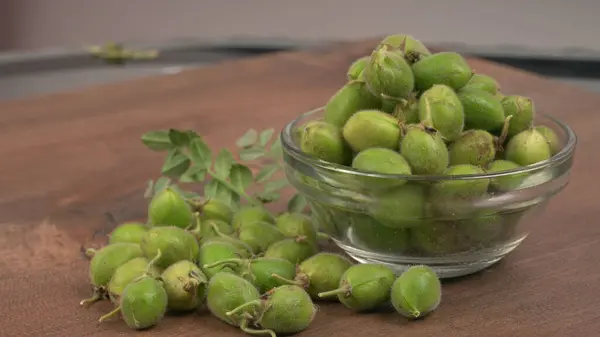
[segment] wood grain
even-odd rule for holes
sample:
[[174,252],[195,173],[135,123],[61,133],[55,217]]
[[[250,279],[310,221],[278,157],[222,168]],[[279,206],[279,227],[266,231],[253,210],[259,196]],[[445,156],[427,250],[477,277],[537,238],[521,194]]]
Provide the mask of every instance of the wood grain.
[[[86,310],[78,307],[79,300],[89,295],[86,263],[79,251],[80,245],[100,242],[102,234],[110,230],[115,222],[144,217],[146,204],[142,197],[146,181],[158,175],[162,157],[145,149],[139,139],[142,133],[152,129],[173,127],[197,129],[213,147],[229,147],[247,128],[282,127],[298,114],[322,105],[344,82],[345,70],[352,60],[369,52],[374,41],[338,45],[326,50],[277,54],[227,63],[179,74],[98,87],[70,93],[0,103],[0,299],[1,336],[135,336],[118,320],[98,326],[96,319],[108,309],[106,302]],[[597,156],[596,131],[600,124],[600,96],[524,72],[478,60],[469,60],[476,71],[496,76],[506,93],[520,93],[535,98],[539,110],[555,115],[570,124],[579,136],[578,151],[570,185],[552,201],[544,214],[537,219],[534,233],[504,261],[481,273],[445,284],[442,306],[433,315],[421,321],[409,323],[391,312],[365,315],[354,314],[337,305],[322,305],[314,324],[299,336],[381,337],[395,335],[412,336],[594,336],[600,331],[600,272],[597,265],[600,252],[600,227],[596,223],[599,213],[596,198],[600,160]],[[142,333],[146,336],[195,336],[230,337],[244,335],[204,313],[185,317],[170,317],[155,329]]]

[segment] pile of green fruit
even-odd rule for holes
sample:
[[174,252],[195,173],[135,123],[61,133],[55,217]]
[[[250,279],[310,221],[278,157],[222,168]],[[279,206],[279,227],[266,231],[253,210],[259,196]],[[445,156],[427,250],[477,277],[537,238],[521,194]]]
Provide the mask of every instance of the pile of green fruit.
[[173,185],[167,185],[153,195],[149,204],[147,223],[130,222],[119,225],[110,233],[108,245],[98,250],[88,249],[87,253],[91,258],[89,274],[94,296],[80,303],[87,306],[100,300],[110,300],[116,308],[100,318],[101,322],[119,314],[130,328],[138,330],[150,328],[158,324],[168,312],[193,312],[205,306],[217,318],[250,334],[270,336],[296,333],[308,328],[317,313],[316,300],[337,300],[348,308],[360,312],[371,311],[390,302],[400,314],[413,319],[425,316],[438,306],[441,298],[441,284],[435,273],[427,266],[414,266],[397,277],[390,267],[374,264],[354,264],[344,256],[319,250],[320,233],[308,216],[300,212],[284,212],[275,216],[264,207],[249,205],[234,206],[218,199],[199,200],[195,198],[187,198]]
[[[524,213],[499,214],[494,209],[482,211],[473,206],[476,201],[525,187],[529,173],[512,171],[548,160],[563,148],[558,135],[548,126],[534,124],[536,112],[532,99],[526,96],[501,94],[499,83],[489,75],[476,73],[462,56],[455,52],[432,53],[418,40],[408,35],[391,35],[382,40],[369,55],[355,60],[347,71],[348,82],[332,96],[324,107],[322,118],[311,120],[299,126],[295,132],[300,149],[308,155],[333,164],[349,167],[359,172],[374,174],[361,176],[342,173],[330,179],[338,181],[336,187],[367,196],[361,204],[363,213],[352,213],[350,206],[343,223],[335,228],[352,226],[355,233],[374,243],[368,249],[385,250],[389,245],[398,250],[406,250],[406,244],[422,242],[416,249],[424,254],[457,252],[470,249],[477,243],[452,244],[466,237],[479,236],[482,225],[491,228],[487,234],[500,232],[504,223],[513,223]],[[477,175],[505,172],[501,177],[455,180],[445,177],[461,175]],[[339,219],[344,207],[321,204],[330,218]],[[314,193],[328,194],[324,188],[316,185]],[[413,178],[384,178],[380,175],[400,175]],[[396,238],[396,245],[380,242]],[[302,176],[306,185],[317,184]],[[363,214],[373,218],[360,221]],[[376,231],[378,238],[371,241]],[[327,232],[333,236],[343,234]],[[313,209],[318,202],[312,201]]]

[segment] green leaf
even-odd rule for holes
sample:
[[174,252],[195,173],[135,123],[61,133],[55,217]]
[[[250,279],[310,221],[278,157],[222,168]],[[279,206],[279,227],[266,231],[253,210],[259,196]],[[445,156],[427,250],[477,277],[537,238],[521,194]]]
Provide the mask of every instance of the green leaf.
[[289,182],[285,179],[280,179],[282,180],[277,180],[271,181],[265,184],[264,191],[265,192],[267,193],[281,190],[283,188],[289,185]]
[[275,130],[272,128],[268,129],[267,129],[261,132],[259,138],[259,144],[264,147],[268,144],[271,139],[273,135]]
[[231,168],[229,177],[232,185],[242,191],[243,191],[252,183],[253,179],[252,171],[247,167],[243,165],[239,164],[234,164]]
[[193,139],[190,143],[189,147],[190,155],[192,162],[196,165],[203,168],[209,168],[212,162],[212,151],[202,139],[201,136]]
[[183,198],[187,199],[191,199],[200,197],[200,195],[194,192],[182,190],[179,186],[175,185],[171,185],[170,188],[175,192],[182,196]]
[[168,187],[169,187],[171,183],[171,179],[167,177],[161,177],[157,179],[154,184],[154,188],[153,195],[155,195],[162,191]]
[[276,192],[263,192],[256,194],[256,198],[263,203],[269,203],[274,201],[280,198],[280,194]]
[[266,165],[261,168],[256,176],[256,182],[262,183],[268,180],[277,172],[279,168],[278,165],[274,164],[269,164],[271,165]]
[[213,179],[207,183],[204,187],[204,198],[210,198],[217,199],[230,204],[230,205],[239,201],[239,196],[233,191],[216,179]]
[[244,149],[239,152],[240,159],[244,160],[245,161],[250,161],[255,160],[265,155],[266,154],[264,150],[265,149],[257,148],[246,148],[248,149]]
[[255,144],[257,140],[258,136],[258,132],[254,129],[249,129],[245,134],[236,141],[236,146],[240,148],[243,148],[251,146]]
[[153,196],[154,186],[154,182],[153,180],[149,180],[147,183],[147,185],[146,189],[144,193],[144,198],[147,199],[151,198]]
[[180,182],[187,183],[199,182],[203,182],[205,178],[207,170],[205,168],[194,165],[189,168],[180,178]]
[[307,204],[307,202],[304,196],[299,194],[294,194],[296,195],[292,196],[288,202],[287,208],[289,212],[301,212],[306,208]]
[[174,147],[170,140],[168,130],[159,130],[147,132],[141,136],[141,140],[144,145],[151,150],[159,152],[160,151],[170,150]]
[[170,177],[179,177],[187,171],[191,164],[191,162],[187,156],[179,151],[180,150],[175,149],[170,151],[161,170],[163,175]]
[[168,133],[169,138],[171,143],[175,146],[177,147],[181,147],[189,145],[190,139],[187,132],[183,131],[184,132],[174,129],[170,129]]
[[234,160],[233,156],[229,150],[225,149],[221,149],[217,156],[215,160],[214,167],[215,173],[219,178],[225,179],[229,176],[231,168],[233,164]]
[[278,158],[282,156],[282,150],[281,141],[279,136],[271,146],[270,149],[269,154],[271,157]]

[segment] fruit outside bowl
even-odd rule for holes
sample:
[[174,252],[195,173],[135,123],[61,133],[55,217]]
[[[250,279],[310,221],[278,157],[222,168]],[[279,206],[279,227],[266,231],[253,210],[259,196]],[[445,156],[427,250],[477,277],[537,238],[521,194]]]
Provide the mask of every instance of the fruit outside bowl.
[[[291,184],[308,200],[314,221],[337,245],[358,262],[386,264],[400,272],[415,264],[427,264],[442,278],[457,277],[477,272],[499,261],[517,247],[529,234],[535,217],[544,210],[549,200],[568,184],[577,139],[570,127],[549,115],[537,114],[534,123],[549,126],[560,138],[562,149],[550,159],[536,164],[498,173],[455,176],[389,175],[360,172],[349,167],[326,162],[307,155],[300,150],[297,128],[307,122],[321,119],[324,111],[320,108],[303,114],[285,127],[281,134],[286,175]],[[496,190],[492,186],[483,197],[466,201],[436,197],[435,189],[442,184],[474,183],[508,177],[513,181],[510,190]]]

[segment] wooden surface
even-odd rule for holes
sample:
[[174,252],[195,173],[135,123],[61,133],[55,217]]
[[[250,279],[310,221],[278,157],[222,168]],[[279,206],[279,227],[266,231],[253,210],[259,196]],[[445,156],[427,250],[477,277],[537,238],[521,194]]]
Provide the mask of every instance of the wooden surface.
[[[140,142],[139,136],[147,130],[172,127],[195,128],[214,147],[230,146],[249,127],[281,127],[298,114],[321,105],[344,83],[345,70],[352,60],[367,53],[374,46],[372,41],[311,52],[287,53],[233,62],[171,76],[141,80],[41,98],[0,103],[0,326],[0,336],[114,336],[135,335],[118,319],[98,326],[96,319],[109,308],[107,302],[85,310],[78,306],[79,300],[88,296],[87,265],[79,250],[81,245],[99,241],[98,235],[112,228],[104,213],[111,213],[117,222],[145,216],[145,202],[142,198],[146,180],[157,177],[163,157],[145,149]],[[374,337],[393,336],[597,336],[600,331],[600,232],[597,196],[600,159],[597,155],[600,96],[519,71],[477,60],[470,60],[476,71],[493,75],[501,82],[505,94],[518,93],[534,97],[539,109],[561,118],[573,127],[579,136],[578,151],[570,185],[556,197],[536,224],[534,233],[503,262],[481,273],[445,284],[442,304],[436,312],[425,320],[409,323],[395,313],[354,314],[337,305],[320,305],[321,310],[311,328],[298,336]],[[140,334],[146,336],[193,336],[234,337],[243,334],[205,314],[180,317],[170,317],[154,329]]]

